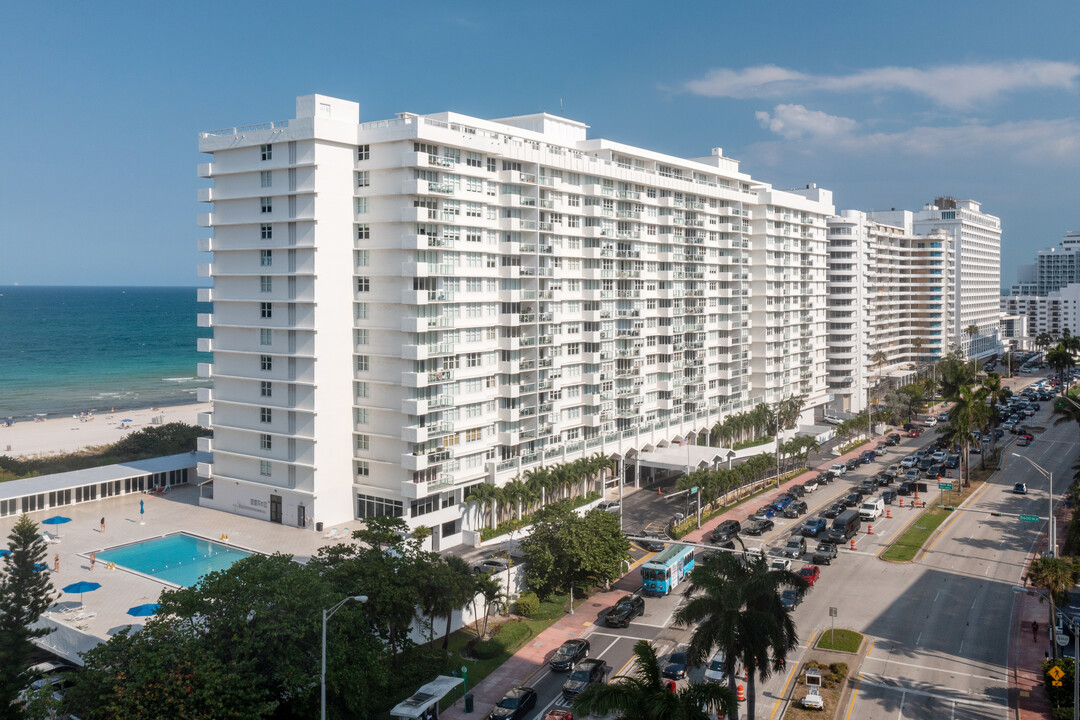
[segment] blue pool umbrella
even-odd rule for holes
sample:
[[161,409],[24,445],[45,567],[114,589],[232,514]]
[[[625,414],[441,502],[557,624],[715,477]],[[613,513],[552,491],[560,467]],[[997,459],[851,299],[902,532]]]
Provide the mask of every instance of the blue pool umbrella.
[[160,605],[155,603],[153,604],[145,604],[136,606],[128,609],[127,614],[137,617],[144,617],[153,615],[160,607]]
[[[70,518],[58,515],[42,520],[40,524],[47,525],[59,525],[67,523],[71,521]],[[56,535],[59,537],[59,534]]]
[[83,594],[100,588],[102,586],[98,583],[85,581],[80,581],[62,588],[62,591],[66,593],[80,593],[80,604],[82,604]]
[[4,557],[8,556],[12,554],[10,550],[6,549],[0,549],[0,557]]

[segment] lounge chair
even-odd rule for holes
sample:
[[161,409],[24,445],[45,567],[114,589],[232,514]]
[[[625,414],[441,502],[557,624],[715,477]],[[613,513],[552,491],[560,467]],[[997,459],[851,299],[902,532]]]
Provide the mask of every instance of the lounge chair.
[[71,618],[71,620],[77,622],[94,618],[97,614],[94,610],[89,612],[83,612],[78,614]]
[[41,536],[42,540],[48,544],[53,544],[61,542],[60,538],[51,535],[47,532],[43,532]]
[[340,530],[336,528],[332,528],[322,535],[324,539],[337,539],[339,536]]

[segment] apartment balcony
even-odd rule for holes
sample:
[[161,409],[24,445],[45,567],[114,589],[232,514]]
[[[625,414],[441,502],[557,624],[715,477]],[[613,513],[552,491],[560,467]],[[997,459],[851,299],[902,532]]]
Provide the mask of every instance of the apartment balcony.
[[213,416],[213,412],[202,412],[197,414],[196,423],[200,427],[208,429],[212,429]]
[[210,203],[214,202],[213,191],[214,189],[210,187],[197,188],[197,201],[200,202]]
[[202,178],[209,178],[213,177],[213,163],[201,163],[197,165],[197,177]]
[[213,319],[214,317],[212,313],[199,313],[197,316],[197,327],[213,327],[214,323]]
[[202,403],[206,403],[213,402],[212,388],[197,388],[197,402]]
[[202,213],[197,215],[197,223],[198,227],[213,227],[214,223],[214,213]]
[[213,363],[197,363],[197,377],[204,378],[209,378],[213,377]]

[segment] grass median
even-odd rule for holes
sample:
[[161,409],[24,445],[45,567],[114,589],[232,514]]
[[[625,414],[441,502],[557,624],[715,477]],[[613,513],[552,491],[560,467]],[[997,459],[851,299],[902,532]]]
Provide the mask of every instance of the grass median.
[[886,550],[880,555],[881,559],[894,562],[911,562],[929,538],[949,515],[950,511],[937,507],[922,513],[913,526],[906,531]]

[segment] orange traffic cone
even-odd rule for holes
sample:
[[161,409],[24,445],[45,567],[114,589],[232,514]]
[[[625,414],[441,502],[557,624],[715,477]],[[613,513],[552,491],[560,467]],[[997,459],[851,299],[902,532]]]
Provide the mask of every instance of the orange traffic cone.
[[867,534],[871,535],[874,534],[873,531],[873,525],[871,524],[869,524]]
[[737,702],[745,702],[746,700],[745,687],[740,683],[737,687]]
[[850,548],[852,551],[856,550],[856,542],[853,538],[850,543]]
[[886,512],[886,517],[887,519],[891,519],[891,509],[887,509]]
[[904,506],[904,499],[902,498],[901,497],[899,501],[899,505],[902,509]]

